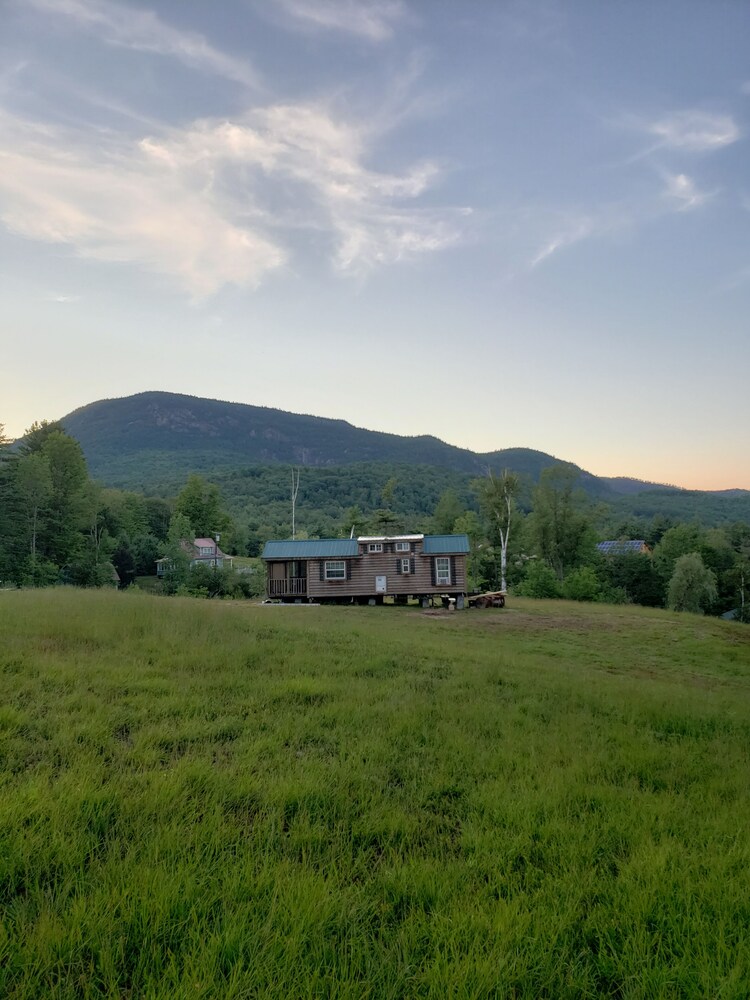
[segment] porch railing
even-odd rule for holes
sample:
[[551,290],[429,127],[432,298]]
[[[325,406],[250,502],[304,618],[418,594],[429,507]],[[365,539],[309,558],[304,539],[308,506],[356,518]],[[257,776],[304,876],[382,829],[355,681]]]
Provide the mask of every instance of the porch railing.
[[268,590],[269,596],[304,596],[307,592],[307,580],[305,576],[304,578],[273,579],[268,581]]

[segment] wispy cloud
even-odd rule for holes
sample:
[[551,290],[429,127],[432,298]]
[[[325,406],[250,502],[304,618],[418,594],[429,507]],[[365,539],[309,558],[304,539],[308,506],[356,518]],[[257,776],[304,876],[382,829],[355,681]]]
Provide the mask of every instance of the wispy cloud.
[[717,151],[738,141],[741,137],[741,130],[731,115],[715,114],[699,110],[682,110],[658,118],[648,119],[641,116],[629,115],[623,117],[618,124],[630,130],[634,130],[651,138],[650,144],[630,157],[626,162],[633,163],[650,158],[661,151],[674,151],[699,154]]
[[571,217],[559,224],[550,237],[546,239],[541,247],[532,258],[529,263],[532,268],[536,267],[559,250],[569,247],[591,236],[598,229],[594,219],[588,216]]
[[118,3],[114,0],[23,0],[24,4],[35,8],[45,14],[65,18],[99,37],[106,43],[111,45],[174,58],[192,68],[220,76],[253,87],[259,86],[258,75],[248,63],[217,50],[201,34],[182,31],[166,23],[153,11]]
[[406,14],[406,6],[399,0],[277,0],[290,19],[299,26],[338,31],[366,38],[375,42],[382,41],[392,36],[395,24],[402,20]]
[[698,207],[716,195],[718,191],[703,192],[698,189],[692,179],[684,173],[672,174],[666,173],[664,177],[666,185],[665,194],[680,212]]
[[0,219],[9,230],[31,239],[70,245],[81,256],[115,262],[129,262],[173,277],[194,296],[204,296],[229,283],[252,288],[287,261],[300,230],[307,230],[338,271],[361,275],[373,267],[441,249],[458,240],[457,212],[420,207],[418,198],[434,183],[438,166],[426,161],[399,173],[370,170],[365,164],[373,137],[357,127],[337,119],[323,106],[280,104],[254,110],[237,121],[201,120],[184,129],[163,130],[134,143],[111,134],[98,134],[94,145],[89,135],[0,116]]
[[684,110],[651,122],[647,126],[647,131],[658,139],[658,146],[673,149],[695,152],[704,152],[718,149],[736,142],[740,136],[740,130],[731,116],[695,110]]

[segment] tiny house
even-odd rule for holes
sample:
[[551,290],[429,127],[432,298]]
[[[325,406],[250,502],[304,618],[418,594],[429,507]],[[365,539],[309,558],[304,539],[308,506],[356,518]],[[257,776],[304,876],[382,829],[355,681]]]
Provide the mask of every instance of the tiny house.
[[288,602],[318,601],[329,602],[382,602],[387,596],[404,603],[409,597],[426,600],[435,595],[456,599],[461,605],[466,595],[469,542],[466,534],[452,535],[403,534],[390,536],[363,536],[358,538],[273,541],[267,542],[262,554],[266,569],[266,592],[268,597]]

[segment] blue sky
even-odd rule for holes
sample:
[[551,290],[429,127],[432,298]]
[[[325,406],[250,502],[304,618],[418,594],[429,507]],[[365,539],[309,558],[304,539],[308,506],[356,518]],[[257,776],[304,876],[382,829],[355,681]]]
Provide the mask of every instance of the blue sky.
[[747,133],[750,114],[750,5],[740,2],[581,2],[461,0],[159,0],[0,0],[0,278],[3,379],[0,419],[11,434],[100,398],[161,389],[347,419],[356,425],[403,434],[431,433],[477,451],[516,446],[537,447],[602,475],[629,475],[698,488],[750,487],[750,186]]

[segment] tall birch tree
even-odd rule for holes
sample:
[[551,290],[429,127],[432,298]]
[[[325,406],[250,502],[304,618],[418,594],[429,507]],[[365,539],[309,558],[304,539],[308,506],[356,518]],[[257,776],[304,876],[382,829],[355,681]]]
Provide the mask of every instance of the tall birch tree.
[[500,566],[501,590],[507,590],[507,555],[511,529],[516,511],[516,498],[520,489],[520,481],[518,475],[505,468],[497,478],[489,468],[487,478],[481,481],[479,488],[480,504],[485,514],[497,530],[500,541]]

